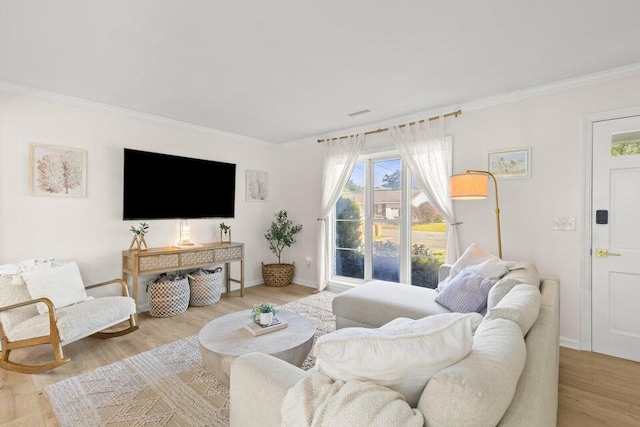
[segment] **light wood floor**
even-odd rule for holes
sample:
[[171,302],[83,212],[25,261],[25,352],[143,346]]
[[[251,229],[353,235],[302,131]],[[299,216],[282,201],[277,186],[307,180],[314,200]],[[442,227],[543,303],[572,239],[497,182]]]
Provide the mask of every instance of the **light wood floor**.
[[[296,285],[281,288],[258,286],[245,289],[245,297],[241,298],[237,291],[223,295],[219,302],[209,307],[191,307],[183,314],[169,318],[152,318],[146,312],[139,315],[140,330],[127,336],[106,340],[87,338],[64,347],[65,356],[72,358],[71,362],[51,372],[33,375],[21,374],[0,370],[0,426],[58,426],[42,391],[44,386],[97,368],[184,337],[197,334],[204,324],[217,317],[235,311],[252,307],[256,303],[269,301],[279,305],[313,294],[312,288]],[[640,426],[640,364],[597,354],[560,348],[560,395],[558,415],[559,426]],[[18,360],[40,363],[49,360],[51,351],[44,346],[40,349],[15,350],[13,355]]]

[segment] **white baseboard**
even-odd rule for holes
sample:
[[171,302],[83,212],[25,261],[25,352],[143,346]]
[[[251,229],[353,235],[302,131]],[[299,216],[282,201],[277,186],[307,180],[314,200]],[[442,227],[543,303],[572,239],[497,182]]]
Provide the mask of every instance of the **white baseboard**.
[[341,293],[353,288],[353,285],[342,284],[340,283],[330,282],[327,287],[326,289],[331,292],[336,293]]
[[292,279],[292,283],[293,283],[316,289],[318,287],[317,286],[316,282],[300,279],[295,277]]
[[560,346],[573,349],[576,350],[580,350],[580,344],[579,340],[571,339],[560,336]]

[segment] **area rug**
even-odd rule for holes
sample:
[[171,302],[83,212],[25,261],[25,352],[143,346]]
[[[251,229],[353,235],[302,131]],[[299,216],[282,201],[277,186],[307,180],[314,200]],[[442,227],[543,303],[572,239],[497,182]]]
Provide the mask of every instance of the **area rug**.
[[[229,426],[229,390],[208,372],[203,364],[198,347],[198,336],[194,335],[159,347],[77,376],[46,386],[44,391],[60,426],[180,426]],[[295,312],[312,320],[316,327],[316,338],[335,330],[335,318],[332,313],[331,303],[336,294],[324,291],[281,306],[280,308]],[[312,368],[314,361],[313,350],[304,363],[303,369]]]

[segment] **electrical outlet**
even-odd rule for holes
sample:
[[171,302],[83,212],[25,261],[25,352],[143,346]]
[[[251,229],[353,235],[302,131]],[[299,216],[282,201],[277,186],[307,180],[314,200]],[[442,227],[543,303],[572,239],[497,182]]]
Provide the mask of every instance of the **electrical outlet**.
[[553,219],[553,223],[552,230],[555,231],[576,231],[576,217],[556,217]]
[[310,268],[312,261],[311,257],[307,257],[306,260],[306,264],[308,268]]

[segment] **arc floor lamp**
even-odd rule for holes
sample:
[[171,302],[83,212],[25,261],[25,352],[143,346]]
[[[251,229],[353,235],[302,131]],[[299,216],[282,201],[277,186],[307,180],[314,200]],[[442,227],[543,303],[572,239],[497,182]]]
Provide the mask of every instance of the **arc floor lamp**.
[[502,260],[501,230],[500,227],[500,213],[498,197],[498,188],[495,176],[490,172],[478,170],[467,170],[466,173],[451,176],[450,181],[450,195],[452,200],[471,200],[486,199],[488,196],[488,179],[490,176],[493,180],[495,192],[495,199],[496,205],[495,209],[497,226],[498,248],[499,256]]

